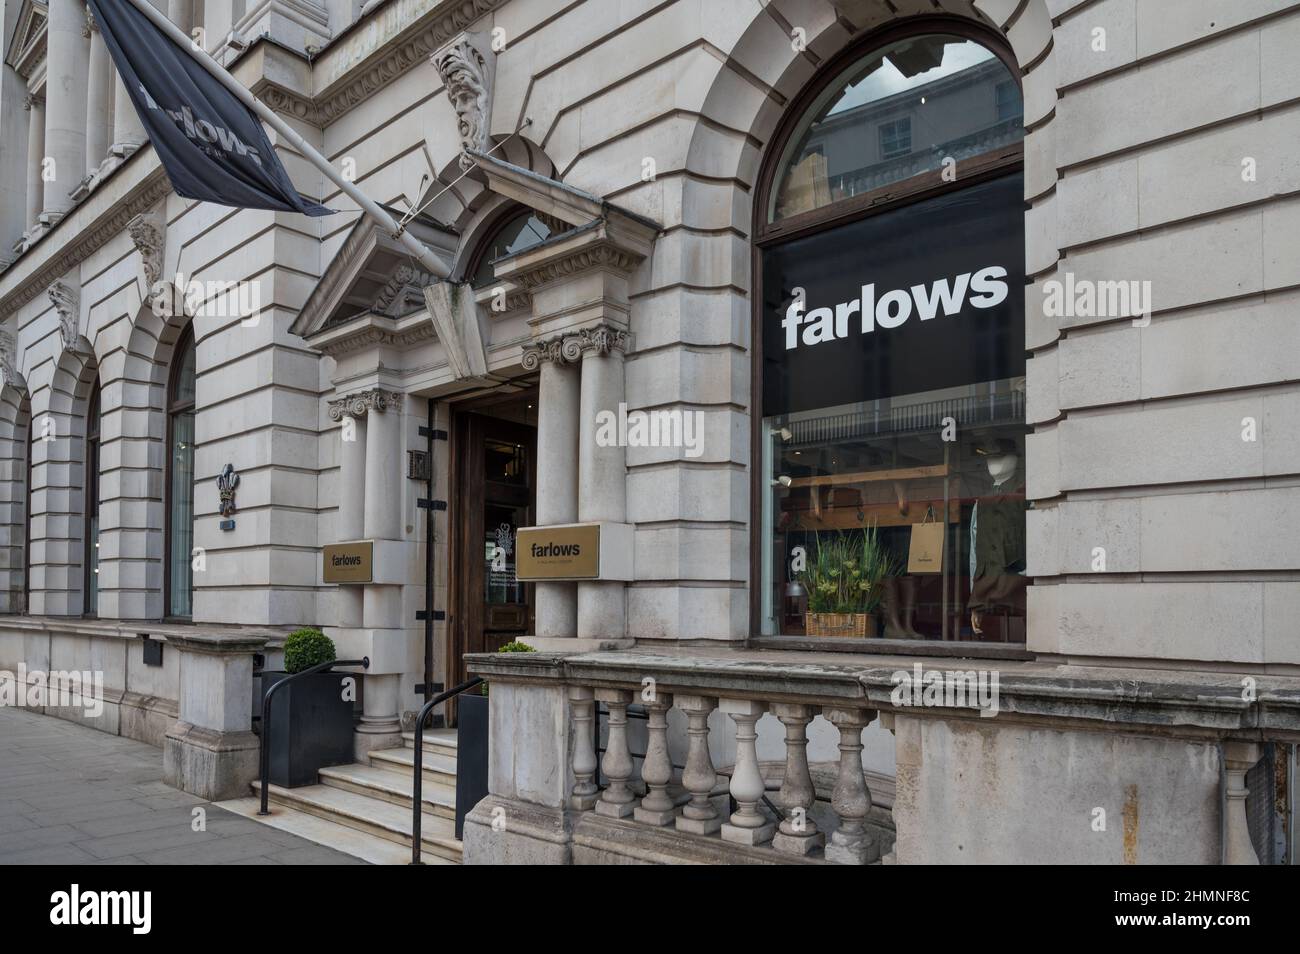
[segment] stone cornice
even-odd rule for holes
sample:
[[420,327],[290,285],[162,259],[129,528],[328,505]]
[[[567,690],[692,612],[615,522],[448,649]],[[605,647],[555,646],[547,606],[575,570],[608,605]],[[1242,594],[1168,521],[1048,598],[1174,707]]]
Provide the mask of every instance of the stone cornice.
[[328,400],[329,418],[334,421],[341,421],[344,417],[361,418],[372,410],[378,413],[391,409],[401,412],[405,396],[400,392],[392,391],[380,388],[375,388]]
[[[155,205],[171,192],[171,185],[162,167],[159,163],[122,199],[113,202],[107,189],[102,189],[67,215],[38,245],[28,251],[0,277],[0,288],[13,270],[23,266],[30,258],[38,258],[48,249],[55,250],[28,275],[0,294],[0,320],[8,316],[43,293],[55,282],[112,239],[124,233],[130,221]],[[66,236],[61,234],[86,208],[104,202],[104,209],[88,226],[60,247],[58,240]]]
[[416,314],[400,320],[372,314],[359,318],[340,326],[322,331],[306,339],[309,345],[316,350],[333,357],[374,347],[404,348],[436,337],[435,330],[426,313],[421,311]]
[[375,11],[357,23],[328,46],[314,62],[314,72],[325,85],[312,103],[316,124],[323,125],[331,123],[375,94],[414,66],[425,64],[431,55],[480,18],[504,5],[505,0],[426,0],[431,8],[408,24],[397,22],[412,4],[391,4]]
[[609,242],[602,242],[595,245],[577,249],[536,263],[511,274],[512,278],[530,292],[537,287],[595,268],[602,268],[624,273],[631,273],[643,258]]

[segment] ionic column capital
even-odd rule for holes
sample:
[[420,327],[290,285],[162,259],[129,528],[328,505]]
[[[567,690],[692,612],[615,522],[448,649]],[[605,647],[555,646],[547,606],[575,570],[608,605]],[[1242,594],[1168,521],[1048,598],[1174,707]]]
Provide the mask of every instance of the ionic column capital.
[[345,417],[358,418],[365,417],[370,410],[380,413],[390,409],[400,412],[403,405],[404,393],[377,388],[346,395],[329,401],[329,416],[332,421],[340,421]]

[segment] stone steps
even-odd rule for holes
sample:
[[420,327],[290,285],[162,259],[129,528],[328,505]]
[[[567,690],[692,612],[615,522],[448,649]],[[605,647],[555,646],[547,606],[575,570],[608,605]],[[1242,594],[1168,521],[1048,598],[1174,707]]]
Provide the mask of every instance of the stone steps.
[[[253,796],[215,803],[221,808],[319,845],[337,850],[371,864],[382,865],[395,865],[408,864],[410,860],[410,847],[330,820],[324,817],[277,804],[272,807],[272,815],[258,817],[259,799]],[[429,864],[454,864],[455,862],[430,854],[426,859]]]
[[[432,754],[440,755],[446,758],[455,759],[458,751],[457,730],[453,729],[434,729],[424,731],[424,753],[426,757]],[[404,748],[413,751],[414,747],[414,732],[404,732],[402,735]]]
[[[454,756],[449,757],[444,754],[435,754],[426,748],[423,757],[422,769],[426,791],[431,784],[454,789],[456,776],[456,760]],[[369,753],[370,765],[380,769],[402,773],[410,780],[414,771],[414,748],[403,747],[384,750],[377,750]]]
[[[411,844],[411,816],[409,794],[405,805],[395,804],[380,795],[378,790],[371,788],[366,792],[349,790],[333,784],[319,784],[289,789],[274,785],[269,786],[269,798],[271,803],[325,819],[338,825],[368,834],[408,848]],[[422,853],[431,863],[436,859],[454,863],[461,862],[461,842],[454,837],[454,820],[427,810],[422,815],[421,833]],[[255,794],[260,793],[260,782],[254,781],[253,787]],[[342,768],[371,769],[371,766],[349,766]],[[361,776],[355,772],[350,775],[355,780]],[[340,777],[337,773],[332,781],[337,782]]]
[[[372,797],[410,809],[413,792],[412,776],[413,766],[409,765],[395,770],[386,762],[375,763],[375,756],[382,753],[371,752],[371,765],[354,764],[324,768],[318,773],[321,784]],[[421,796],[423,810],[428,813],[451,819],[455,817],[455,802],[454,771],[450,784],[435,778],[426,770]]]

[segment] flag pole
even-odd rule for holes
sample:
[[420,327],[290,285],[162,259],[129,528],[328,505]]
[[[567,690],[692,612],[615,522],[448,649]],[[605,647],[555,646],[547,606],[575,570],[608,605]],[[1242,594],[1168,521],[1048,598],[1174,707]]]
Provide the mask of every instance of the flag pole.
[[451,269],[443,259],[408,230],[401,227],[385,209],[372,200],[350,181],[346,180],[332,164],[272,110],[254,96],[202,48],[196,48],[191,39],[147,0],[127,0],[179,46],[188,50],[203,68],[303,155],[361,207],[363,211],[407,247],[425,269],[440,279],[450,278]]

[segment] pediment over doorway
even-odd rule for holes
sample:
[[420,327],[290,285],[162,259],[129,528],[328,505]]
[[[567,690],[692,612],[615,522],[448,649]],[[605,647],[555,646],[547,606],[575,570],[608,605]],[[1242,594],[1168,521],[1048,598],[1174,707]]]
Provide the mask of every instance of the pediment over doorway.
[[[323,336],[336,341],[340,334],[327,334],[352,328],[368,334],[398,333],[422,324],[431,326],[425,309],[424,288],[437,280],[421,268],[401,242],[367,217],[360,218],[328,266],[291,327],[291,332],[313,342]],[[460,237],[452,230],[424,220],[414,220],[406,227],[424,243],[451,259]]]

